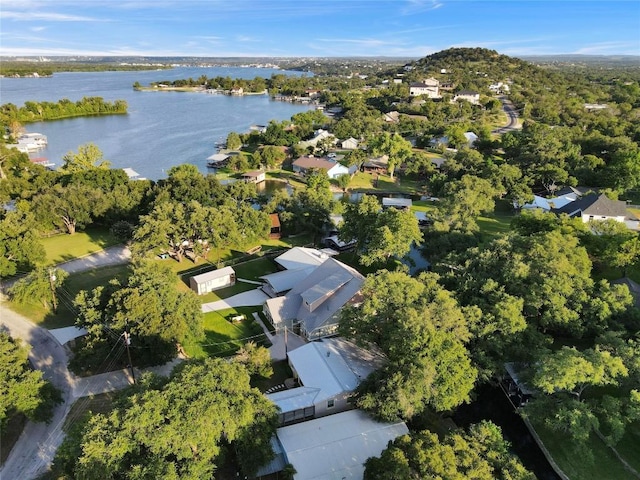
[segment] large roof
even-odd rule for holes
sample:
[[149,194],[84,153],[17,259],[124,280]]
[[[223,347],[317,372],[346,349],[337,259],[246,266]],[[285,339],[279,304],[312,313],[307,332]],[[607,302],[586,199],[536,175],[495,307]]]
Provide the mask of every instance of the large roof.
[[364,349],[342,338],[325,338],[321,340],[309,343],[289,352],[289,361],[296,372],[303,386],[266,395],[279,406],[282,412],[286,412],[311,406],[318,402],[334,398],[341,393],[354,391],[359,384],[363,380],[375,370],[381,367],[385,360],[382,354]]
[[408,434],[407,426],[402,422],[393,424],[377,422],[360,410],[352,410],[280,428],[277,434],[288,462],[292,464],[297,472],[295,476],[296,480],[345,479],[362,479],[364,472],[364,461],[373,456],[379,456],[382,451],[387,448],[388,443],[401,435]]
[[306,268],[310,266],[319,266],[329,257],[326,253],[315,249],[304,247],[293,247],[273,260],[285,269],[290,270],[302,268]]
[[293,162],[293,165],[304,169],[308,169],[312,168],[323,169],[328,171],[332,169],[337,163],[324,158],[312,157],[305,157],[300,157]]
[[[267,300],[266,303],[272,318],[276,324],[283,322],[289,326],[295,321],[303,323],[307,332],[312,332],[326,323],[350,300],[358,293],[364,281],[364,277],[356,270],[332,258],[328,258],[307,277],[293,288],[283,297]],[[321,306],[311,310],[303,303],[303,294],[323,281],[323,280],[337,273],[344,273],[342,284],[323,301]],[[346,279],[348,274],[351,279]]]
[[581,215],[590,215],[602,217],[626,217],[626,206],[625,202],[616,200],[611,200],[603,194],[592,193],[584,196],[581,198],[554,210],[556,213],[565,213],[570,216]]
[[281,271],[259,277],[262,279],[269,285],[277,295],[292,289],[296,285],[310,275],[316,267],[314,266],[307,266],[309,267]]

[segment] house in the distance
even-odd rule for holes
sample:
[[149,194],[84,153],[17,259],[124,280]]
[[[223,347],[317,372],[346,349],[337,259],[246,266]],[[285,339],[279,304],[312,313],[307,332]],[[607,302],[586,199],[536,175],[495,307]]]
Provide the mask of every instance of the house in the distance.
[[314,136],[310,139],[305,141],[301,141],[297,144],[304,148],[312,147],[316,147],[319,142],[325,139],[330,139],[333,144],[335,144],[336,140],[334,136],[327,131],[322,129],[320,129],[314,132]]
[[246,183],[253,183],[257,184],[262,182],[266,180],[266,175],[264,171],[249,171],[241,174],[241,179]]
[[293,374],[299,385],[298,387],[267,394],[267,397],[279,407],[279,425],[286,425],[341,412],[353,408],[350,399],[358,385],[375,370],[381,368],[384,363],[384,356],[361,348],[343,338],[335,337],[312,342],[288,352],[288,361]]
[[383,155],[375,158],[370,158],[363,163],[362,167],[362,171],[369,173],[387,174],[389,165],[389,158],[387,155]]
[[190,287],[199,295],[203,295],[212,291],[234,285],[236,281],[236,274],[232,267],[226,267],[215,270],[191,277],[190,280]]
[[359,293],[365,278],[355,269],[332,258],[328,258],[310,274],[294,286],[285,296],[268,299],[263,306],[263,311],[265,315],[277,331],[290,330],[310,341],[336,334],[340,318],[340,311],[345,304],[360,302]]
[[552,209],[557,214],[565,213],[571,217],[581,217],[584,223],[592,221],[614,220],[618,222],[624,223],[627,215],[626,210],[626,205],[624,201],[612,200],[607,197],[603,194],[592,193],[583,196],[579,199],[569,203],[560,208]]
[[342,141],[340,145],[342,149],[349,150],[354,150],[358,148],[358,142],[355,138],[351,137],[347,139]]
[[420,82],[410,83],[410,96],[425,96],[428,98],[440,98],[439,91],[439,81],[434,78],[430,78]]
[[480,102],[480,95],[478,92],[470,90],[461,90],[454,96],[453,101],[455,102],[461,100],[467,101],[477,106]]
[[348,168],[337,162],[326,158],[302,156],[295,160],[292,165],[293,167],[293,171],[304,176],[312,169],[321,169],[326,171],[330,179],[334,179],[343,174],[353,174],[355,171],[355,167]]

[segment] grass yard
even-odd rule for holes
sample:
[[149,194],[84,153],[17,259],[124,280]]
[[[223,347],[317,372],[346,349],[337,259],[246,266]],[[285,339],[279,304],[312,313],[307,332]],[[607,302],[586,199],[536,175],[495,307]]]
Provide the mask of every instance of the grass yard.
[[640,422],[636,422],[627,427],[627,431],[619,443],[615,447],[619,454],[636,470],[640,472]]
[[[362,172],[357,172],[352,178],[348,188],[352,192],[362,192],[381,193],[385,192],[394,193],[415,194],[419,189],[419,181],[413,177],[401,176],[392,178],[386,175],[379,175]],[[377,177],[377,184],[374,184]]]
[[630,480],[636,478],[620,463],[611,450],[595,435],[591,436],[586,448],[593,456],[592,460],[587,458],[580,452],[576,451],[571,438],[567,435],[547,429],[541,425],[535,424],[535,429],[553,458],[565,474],[571,479],[588,480],[600,480],[604,479],[613,480]]
[[[190,357],[197,358],[232,355],[243,345],[248,341],[252,340],[259,344],[264,344],[266,339],[262,327],[253,319],[253,313],[261,310],[263,306],[252,306],[248,307],[237,307],[204,314],[204,320],[203,325],[206,338],[197,344],[184,345],[184,349]],[[229,318],[241,314],[245,316],[245,320],[238,322],[231,322]]]
[[58,292],[59,306],[56,314],[51,309],[44,307],[41,301],[35,299],[31,302],[24,304],[19,304],[15,302],[9,302],[10,308],[41,326],[49,329],[65,327],[74,325],[76,316],[72,303],[78,293],[82,290],[91,290],[101,285],[105,285],[112,279],[117,278],[123,281],[128,277],[129,273],[128,265],[119,265],[99,268],[84,272],[71,275],[66,279],[63,286]]
[[108,229],[93,229],[83,232],[78,232],[72,235],[63,234],[41,239],[46,253],[46,260],[48,265],[60,263],[88,255],[102,250],[110,246],[116,245],[122,243],[111,235]]
[[21,414],[9,416],[0,437],[0,465],[2,465],[6,459],[22,433],[27,421],[27,417]]
[[482,235],[485,242],[491,241],[497,237],[510,231],[510,223],[514,216],[513,214],[498,213],[494,213],[486,216],[482,216],[477,219],[477,222],[480,228],[480,232]]

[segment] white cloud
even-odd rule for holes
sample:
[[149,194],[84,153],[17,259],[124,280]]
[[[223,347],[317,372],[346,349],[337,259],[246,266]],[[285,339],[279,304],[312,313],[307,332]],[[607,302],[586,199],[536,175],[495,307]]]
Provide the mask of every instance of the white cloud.
[[414,14],[419,12],[423,12],[437,9],[441,8],[444,4],[437,0],[408,0],[406,6],[402,8],[401,13],[404,15],[409,15]]
[[585,46],[573,51],[571,53],[575,54],[596,55],[601,54],[605,55],[612,54],[621,54],[640,55],[640,42],[632,42],[613,41],[609,42],[603,42]]
[[45,30],[46,30],[47,27],[41,26],[37,26],[39,27],[30,27],[30,30],[34,32],[39,32]]
[[100,19],[89,17],[74,15],[60,13],[46,12],[23,12],[2,10],[0,13],[0,18],[21,21],[32,21],[36,20],[43,21],[74,22],[90,22],[105,21],[104,19]]

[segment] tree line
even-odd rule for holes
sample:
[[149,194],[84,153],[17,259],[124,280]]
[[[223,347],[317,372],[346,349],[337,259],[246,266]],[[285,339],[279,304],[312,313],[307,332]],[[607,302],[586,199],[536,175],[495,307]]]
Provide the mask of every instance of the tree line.
[[26,123],[61,119],[80,116],[122,114],[127,114],[127,103],[123,100],[116,100],[113,102],[106,101],[101,97],[83,97],[82,99],[74,102],[68,99],[62,99],[57,102],[42,102],[26,101],[22,107],[18,107],[11,103],[0,106],[0,123],[7,128],[12,128],[15,122]]

